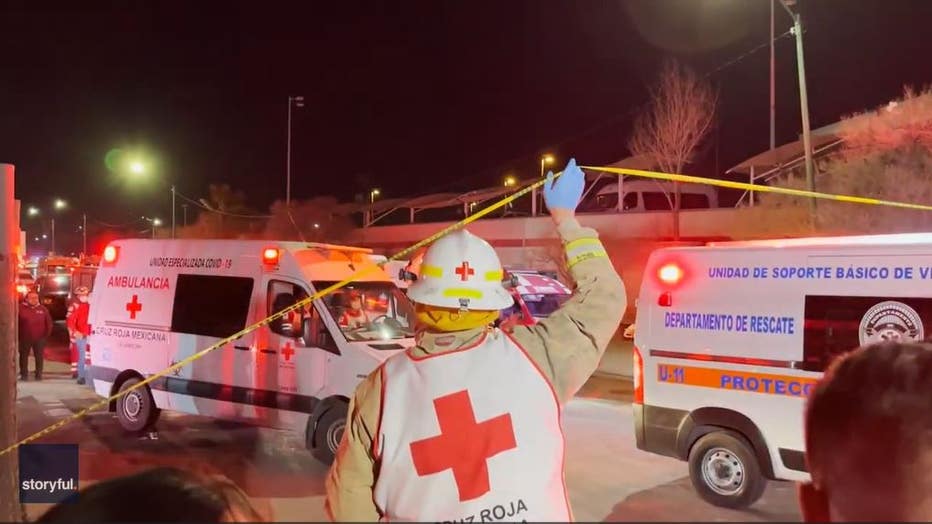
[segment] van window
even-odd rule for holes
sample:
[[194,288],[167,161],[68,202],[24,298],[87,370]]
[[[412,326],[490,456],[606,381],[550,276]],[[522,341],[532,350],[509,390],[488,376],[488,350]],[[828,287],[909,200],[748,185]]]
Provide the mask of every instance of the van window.
[[680,198],[680,209],[706,209],[710,207],[710,204],[708,196],[704,194],[690,193],[681,193]]
[[668,196],[663,192],[641,192],[644,204],[644,209],[647,211],[667,211],[672,209],[670,203],[672,196],[668,200]]
[[253,279],[244,277],[180,274],[178,278],[172,317],[172,331],[182,333],[223,338],[233,335],[244,328],[248,316],[253,288]]
[[[293,283],[278,280],[269,282],[267,297],[267,315],[271,315],[307,298],[308,294],[303,287]],[[280,335],[292,338],[299,338],[302,334],[302,324],[310,305],[301,310],[293,311],[281,318],[277,318],[270,323],[270,329]]]
[[615,209],[617,206],[618,197],[617,192],[613,192],[615,193],[599,194],[597,197],[597,207],[600,209]]
[[636,192],[624,194],[623,203],[623,210],[630,210],[638,208],[638,193]]
[[834,359],[858,348],[861,343],[862,329],[867,339],[867,344],[889,340],[908,342],[922,342],[924,335],[921,326],[932,321],[932,299],[926,298],[831,296],[810,296],[805,297],[805,317],[803,362],[801,369],[808,371],[824,372]]

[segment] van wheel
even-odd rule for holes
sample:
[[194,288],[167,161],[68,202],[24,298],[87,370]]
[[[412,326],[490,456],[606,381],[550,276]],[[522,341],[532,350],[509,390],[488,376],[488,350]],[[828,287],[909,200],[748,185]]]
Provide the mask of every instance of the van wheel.
[[346,422],[348,407],[345,402],[337,402],[319,418],[313,437],[312,455],[326,465],[332,465],[346,428]]
[[[120,425],[126,430],[132,432],[140,432],[150,428],[155,424],[162,410],[156,407],[149,387],[145,386],[124,394],[117,399],[116,412]],[[127,380],[120,386],[120,392],[127,390],[143,380],[135,377]]]
[[713,505],[726,508],[741,509],[750,506],[763,495],[767,482],[763,475],[753,450],[740,435],[730,431],[716,431],[700,438],[693,446],[689,455],[689,470],[692,483],[701,498]]

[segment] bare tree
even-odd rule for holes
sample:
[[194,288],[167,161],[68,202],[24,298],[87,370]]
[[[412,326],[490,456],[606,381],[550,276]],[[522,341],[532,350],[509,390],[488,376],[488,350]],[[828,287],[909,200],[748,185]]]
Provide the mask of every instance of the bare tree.
[[[628,146],[633,155],[643,155],[652,159],[655,165],[667,173],[682,173],[685,166],[692,161],[696,149],[711,129],[717,103],[717,96],[710,84],[687,67],[672,59],[664,63],[657,82],[650,90],[651,102],[637,118]],[[680,183],[674,182],[674,197],[670,203],[673,210],[673,227],[674,239],[679,239]]]

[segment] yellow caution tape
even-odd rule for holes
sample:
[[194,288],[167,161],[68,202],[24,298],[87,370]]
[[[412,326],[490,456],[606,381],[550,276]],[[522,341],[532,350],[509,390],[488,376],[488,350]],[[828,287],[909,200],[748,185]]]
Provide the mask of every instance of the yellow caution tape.
[[753,184],[677,174],[673,174],[624,168],[579,166],[583,169],[646,178],[678,182],[709,185],[734,189],[781,194],[822,199],[845,202],[903,208],[927,211],[932,211],[932,206],[926,205],[855,196],[833,194]]
[[[210,352],[231,343],[265,325],[295,310],[302,309],[314,301],[350,284],[360,277],[374,272],[390,261],[401,259],[444,236],[473,222],[503,207],[544,184],[546,179],[542,179],[456,223],[374,265],[356,272],[350,277],[317,292],[311,296],[296,303],[264,319],[259,321],[224,339],[127,388],[37,432],[0,451],[0,456],[8,454],[22,446],[45,436],[83,417],[96,410],[104,407],[128,393],[145,386],[160,378],[164,377],[201,358]],[[562,172],[554,176],[561,176]]]

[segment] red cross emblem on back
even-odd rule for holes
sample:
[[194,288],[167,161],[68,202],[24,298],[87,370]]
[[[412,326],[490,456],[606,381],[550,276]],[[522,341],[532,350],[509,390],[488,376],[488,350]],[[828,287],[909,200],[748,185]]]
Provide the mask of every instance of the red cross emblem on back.
[[284,356],[286,361],[290,361],[291,357],[295,352],[292,346],[291,342],[287,342],[281,350],[281,354]]
[[471,268],[468,262],[464,261],[461,265],[455,269],[456,274],[460,276],[462,281],[468,280],[469,276],[473,276],[475,272],[473,268]]
[[500,453],[517,447],[510,414],[505,413],[477,424],[468,391],[463,390],[455,393],[434,399],[434,405],[440,428],[440,435],[411,443],[410,447],[414,466],[419,476],[430,475],[451,469],[456,483],[460,502],[475,499],[490,491],[490,483],[487,460]]
[[130,314],[130,319],[136,319],[136,314],[142,310],[142,304],[138,300],[138,295],[133,294],[132,297],[132,301],[126,304],[126,309]]

